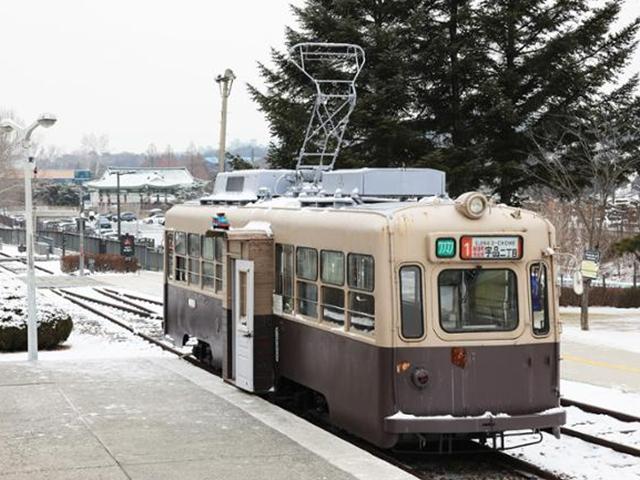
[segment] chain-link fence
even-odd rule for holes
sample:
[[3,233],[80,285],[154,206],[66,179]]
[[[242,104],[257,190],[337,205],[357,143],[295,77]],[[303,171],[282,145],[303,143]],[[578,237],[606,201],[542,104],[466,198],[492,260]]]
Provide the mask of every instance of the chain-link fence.
[[[34,241],[48,243],[52,248],[56,248],[61,250],[63,254],[79,252],[80,237],[78,233],[39,230]],[[163,271],[163,249],[136,243],[135,254],[142,269],[154,271]],[[88,254],[120,254],[120,246],[118,241],[114,240],[85,235],[84,238],[84,251]],[[0,227],[0,238],[3,243],[18,245],[24,245],[25,241],[25,229]]]

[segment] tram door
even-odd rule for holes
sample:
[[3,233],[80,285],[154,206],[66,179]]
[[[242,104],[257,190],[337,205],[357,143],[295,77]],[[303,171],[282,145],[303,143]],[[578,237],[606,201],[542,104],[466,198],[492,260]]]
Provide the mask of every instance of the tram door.
[[225,340],[226,350],[223,363],[223,379],[247,391],[254,392],[267,392],[274,386],[276,364],[275,347],[275,326],[272,314],[272,301],[274,285],[274,239],[263,231],[255,231],[247,229],[238,229],[227,232],[227,258],[226,269],[229,288],[226,292],[225,304],[228,311]]
[[241,388],[250,392],[254,392],[254,262],[246,260],[235,260],[234,266],[232,297],[233,295],[233,324],[235,341],[234,350],[236,385]]

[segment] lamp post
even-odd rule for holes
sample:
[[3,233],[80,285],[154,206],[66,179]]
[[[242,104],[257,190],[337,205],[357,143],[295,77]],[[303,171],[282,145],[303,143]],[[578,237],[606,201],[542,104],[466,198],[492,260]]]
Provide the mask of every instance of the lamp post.
[[134,171],[127,171],[115,170],[116,177],[117,213],[117,233],[118,241],[121,242],[121,215],[120,194],[120,175],[127,175],[137,173]]
[[31,136],[38,126],[48,128],[55,124],[57,118],[51,114],[43,114],[28,127],[24,127],[11,120],[3,120],[0,124],[0,130],[5,133],[15,132],[20,143],[26,154],[26,160],[24,164],[25,194],[25,213],[27,260],[27,308],[28,312],[27,329],[28,357],[29,361],[36,361],[38,357],[36,293],[33,248],[33,229],[32,176],[34,172],[34,159],[29,153]]
[[226,137],[227,109],[227,101],[230,94],[233,82],[236,77],[231,69],[226,69],[223,75],[218,75],[215,80],[219,85],[222,100],[220,133],[219,142],[219,172],[225,172],[225,159],[226,153],[225,149]]
[[80,197],[78,229],[79,231],[79,276],[82,277],[84,276],[84,256],[85,258],[84,249],[84,190],[82,186],[83,185],[79,185],[79,197]]

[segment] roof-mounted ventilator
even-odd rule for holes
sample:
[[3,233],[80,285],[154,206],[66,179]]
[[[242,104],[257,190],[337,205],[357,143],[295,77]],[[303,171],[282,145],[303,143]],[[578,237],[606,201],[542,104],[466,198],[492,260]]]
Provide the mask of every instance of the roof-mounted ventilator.
[[320,180],[322,172],[332,170],[335,163],[350,116],[355,106],[356,100],[355,82],[365,63],[365,52],[359,45],[338,43],[301,43],[294,46],[290,51],[292,61],[304,74],[314,82],[316,89],[316,97],[310,121],[307,128],[305,138],[298,157],[296,169],[301,181],[313,181],[316,185]]

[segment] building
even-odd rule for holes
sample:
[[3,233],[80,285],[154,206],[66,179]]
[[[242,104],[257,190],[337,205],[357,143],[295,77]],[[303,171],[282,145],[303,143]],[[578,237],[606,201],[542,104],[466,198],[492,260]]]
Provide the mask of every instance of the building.
[[[78,184],[83,183],[91,179],[91,171],[87,169],[37,169],[33,179],[36,181],[61,184]],[[17,178],[23,178],[23,169],[16,169],[14,176]]]
[[117,204],[117,172],[120,172],[120,201],[122,205],[139,206],[161,205],[175,202],[176,194],[182,190],[198,187],[202,182],[194,178],[186,167],[164,167],[160,168],[150,167],[122,168],[109,167],[100,178],[85,184],[90,193],[91,204],[98,207],[109,207]]

